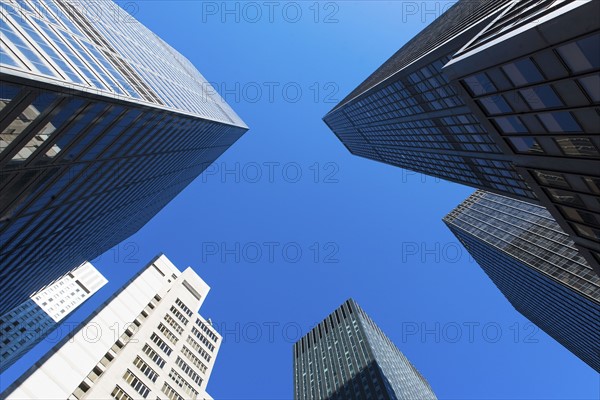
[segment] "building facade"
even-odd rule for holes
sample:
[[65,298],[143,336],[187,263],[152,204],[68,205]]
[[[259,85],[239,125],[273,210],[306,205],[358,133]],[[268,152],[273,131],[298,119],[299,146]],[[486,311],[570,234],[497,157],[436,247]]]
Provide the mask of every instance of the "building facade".
[[455,55],[443,70],[490,134],[509,157],[519,173],[535,193],[539,201],[571,237],[589,263],[596,266],[600,263],[600,21],[596,17],[600,12],[600,4],[596,1],[559,1],[539,0],[531,2],[515,2]]
[[4,372],[22,356],[44,339],[57,327],[59,322],[104,286],[108,281],[91,263],[85,262],[76,269],[37,293],[33,294],[30,299],[0,317],[0,373]]
[[351,399],[411,399],[417,400],[437,399],[430,386],[425,379],[382,331],[357,304],[354,300],[349,299],[296,343],[293,348],[294,372],[294,400]]
[[57,0],[25,1],[3,2],[0,6],[0,182],[0,314],[28,300],[30,295],[87,260],[94,259],[138,230],[248,130],[246,126],[189,61],[110,0],[87,2]]
[[502,293],[519,312],[591,367],[600,373],[600,279],[581,255],[570,238],[560,227],[544,207],[483,191],[477,191],[443,219],[445,222]]
[[571,237],[590,265],[600,274],[600,167],[600,91],[600,21],[596,16],[600,11],[600,3],[591,0],[573,1],[535,0],[529,1],[461,0],[410,41],[324,117],[324,121],[353,154],[373,159],[546,207],[560,225]]
[[2,398],[13,399],[115,399],[164,398],[180,400],[189,399],[210,399],[206,388],[221,342],[221,337],[211,324],[197,313],[210,288],[190,267],[181,273],[163,254],[153,260],[137,275],[75,330],[75,334],[64,339],[2,394]]

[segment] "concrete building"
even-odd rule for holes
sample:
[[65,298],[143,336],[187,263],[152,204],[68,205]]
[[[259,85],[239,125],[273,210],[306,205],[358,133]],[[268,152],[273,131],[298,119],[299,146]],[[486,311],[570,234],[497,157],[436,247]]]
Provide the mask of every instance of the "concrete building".
[[77,328],[73,337],[64,339],[0,396],[7,399],[115,399],[164,398],[181,400],[188,399],[210,399],[206,388],[221,342],[221,337],[209,322],[197,313],[210,288],[190,267],[181,273],[163,254],[153,260],[129,282]]
[[33,294],[87,260],[95,258],[136,232],[247,131],[247,127],[190,62],[112,1],[29,0],[3,3],[0,8],[0,258],[0,315],[21,304]]
[[30,299],[0,317],[0,373],[2,373],[32,348],[45,338],[58,326],[59,322],[76,309],[108,282],[104,276],[89,262],[85,262],[79,267],[42,290],[32,295]]
[[357,304],[354,300],[349,299],[297,342],[294,344],[293,353],[294,377],[294,400],[331,400],[354,399],[391,400],[412,399],[417,400],[436,399],[435,395],[425,379],[393,343]]

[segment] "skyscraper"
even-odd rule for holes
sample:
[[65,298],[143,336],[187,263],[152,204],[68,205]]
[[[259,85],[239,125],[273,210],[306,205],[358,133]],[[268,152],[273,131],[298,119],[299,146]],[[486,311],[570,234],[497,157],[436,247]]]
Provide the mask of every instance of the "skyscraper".
[[243,134],[248,128],[188,60],[111,1],[78,2],[61,0],[2,2],[0,9],[1,50],[0,55],[0,291],[0,314],[27,300],[30,295],[87,260],[93,259],[137,231]]
[[436,399],[435,395],[425,379],[381,330],[353,300],[349,299],[296,343],[293,349],[294,381],[294,400],[325,399],[413,399],[417,400]]
[[108,281],[91,263],[85,262],[79,267],[42,290],[32,295],[30,299],[0,317],[0,373],[2,373],[22,356],[50,334],[57,326],[60,321],[104,286]]
[[2,394],[2,398],[13,399],[131,399],[135,398],[210,399],[206,388],[221,342],[221,337],[210,324],[195,311],[201,306],[210,288],[190,267],[181,273],[163,254],[155,258],[138,274],[76,329],[73,335],[64,339]]
[[572,1],[536,0],[529,1],[495,0],[461,0],[411,40],[323,118],[351,153],[546,207],[560,225],[571,237],[591,266],[600,274],[600,167],[600,112],[598,108],[600,101],[600,20],[596,17],[600,11],[600,3],[592,0]]
[[445,222],[515,309],[597,371],[600,372],[600,278],[580,255],[569,236],[561,229],[545,208],[529,203],[482,191],[477,191],[443,219]]

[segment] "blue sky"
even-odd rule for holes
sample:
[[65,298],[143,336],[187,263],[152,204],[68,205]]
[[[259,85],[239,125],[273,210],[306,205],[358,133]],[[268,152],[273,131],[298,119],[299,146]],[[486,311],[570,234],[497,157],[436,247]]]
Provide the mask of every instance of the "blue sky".
[[[419,369],[441,399],[598,399],[600,380],[595,372],[515,311],[440,220],[474,190],[350,155],[321,120],[322,116],[446,7],[451,2],[412,2],[354,1],[332,2],[242,2],[142,1],[122,3],[143,23],[192,61],[251,128],[249,132],[137,234],[93,262],[111,282],[66,321],[71,324],[82,320],[156,254],[163,251],[181,270],[191,265],[212,288],[200,314],[213,320],[225,337],[207,390],[217,399],[290,399],[292,395],[292,343],[349,297],[353,297]],[[58,340],[57,332],[0,377],[2,390]]]

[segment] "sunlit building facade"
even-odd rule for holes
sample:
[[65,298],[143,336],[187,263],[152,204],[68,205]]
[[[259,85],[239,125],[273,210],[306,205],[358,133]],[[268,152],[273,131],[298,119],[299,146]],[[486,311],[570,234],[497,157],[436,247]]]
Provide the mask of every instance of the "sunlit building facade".
[[591,367],[600,373],[600,278],[580,254],[571,239],[560,227],[544,207],[483,191],[477,191],[443,219],[445,222],[497,287],[518,311]]
[[544,206],[573,240],[590,265],[600,274],[600,136],[600,18],[600,3],[592,0],[564,1],[461,0],[410,41],[323,118],[325,122],[352,153],[361,156]]
[[0,373],[2,373],[32,348],[51,334],[61,321],[99,290],[109,281],[89,262],[85,262],[74,270],[33,295],[26,301],[0,317]]
[[5,399],[115,399],[122,400],[147,398],[151,399],[164,398],[179,400],[188,399],[213,399],[205,392],[221,343],[221,337],[210,322],[201,317],[197,312],[211,288],[189,267],[181,273],[163,254],[153,260],[138,274],[85,321],[7,389],[1,396]]
[[0,6],[0,289],[0,314],[25,301],[30,295],[87,260],[93,259],[137,231],[243,134],[248,128],[188,60],[110,0],[88,2],[47,0],[37,1],[2,2]]
[[349,299],[296,343],[293,349],[294,381],[294,400],[326,400],[358,399],[389,400],[412,399],[416,400],[437,399],[427,381],[382,331],[357,304],[354,300]]

